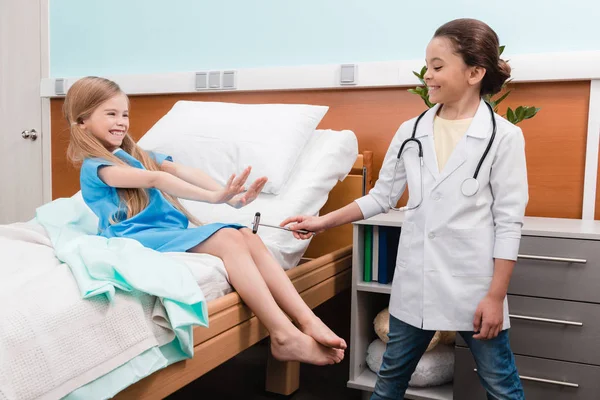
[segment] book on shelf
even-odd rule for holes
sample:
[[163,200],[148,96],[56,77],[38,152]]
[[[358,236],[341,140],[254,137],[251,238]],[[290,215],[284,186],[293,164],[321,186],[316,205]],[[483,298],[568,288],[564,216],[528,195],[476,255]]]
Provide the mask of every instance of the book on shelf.
[[400,227],[372,226],[366,225],[364,228],[364,233],[363,282],[377,282],[383,284],[387,284],[392,281],[395,268],[400,234]]

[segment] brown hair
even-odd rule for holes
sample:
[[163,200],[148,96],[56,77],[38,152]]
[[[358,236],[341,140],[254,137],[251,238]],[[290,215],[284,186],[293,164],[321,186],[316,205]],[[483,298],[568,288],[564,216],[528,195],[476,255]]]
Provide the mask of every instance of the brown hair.
[[500,91],[505,81],[510,77],[511,69],[507,62],[499,58],[499,40],[497,35],[488,25],[481,21],[474,19],[463,18],[451,21],[443,25],[436,30],[434,37],[444,37],[449,39],[455,48],[455,52],[461,56],[467,66],[478,66],[484,68],[486,72],[481,82],[480,95],[492,95]]
[[[87,158],[101,158],[118,165],[129,165],[104,147],[98,139],[80,125],[102,104],[115,96],[124,94],[120,88],[115,82],[99,77],[85,77],[75,82],[68,91],[63,107],[63,113],[70,127],[70,139],[67,151],[67,156],[74,165],[80,165]],[[144,210],[149,205],[149,196],[146,189],[138,188],[117,188],[121,202],[127,207],[127,218],[130,218]],[[139,161],[148,171],[159,171],[160,167],[153,157],[138,146],[127,132],[120,148]],[[187,217],[189,221],[197,225],[201,225],[183,206],[177,198],[163,192],[166,199]],[[112,215],[109,222],[116,223]]]

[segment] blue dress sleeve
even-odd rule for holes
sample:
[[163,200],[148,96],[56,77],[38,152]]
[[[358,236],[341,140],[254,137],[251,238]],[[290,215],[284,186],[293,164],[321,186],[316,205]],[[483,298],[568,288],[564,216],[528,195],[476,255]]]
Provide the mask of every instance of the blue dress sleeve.
[[171,156],[160,153],[155,152],[151,151],[149,153],[160,166],[165,160],[172,162],[173,162],[173,160]]
[[80,175],[80,182],[83,190],[83,186],[99,188],[97,187],[105,188],[109,186],[101,180],[98,174],[99,171],[102,167],[115,165],[113,162],[99,158],[91,158],[89,159],[85,159],[82,165]]

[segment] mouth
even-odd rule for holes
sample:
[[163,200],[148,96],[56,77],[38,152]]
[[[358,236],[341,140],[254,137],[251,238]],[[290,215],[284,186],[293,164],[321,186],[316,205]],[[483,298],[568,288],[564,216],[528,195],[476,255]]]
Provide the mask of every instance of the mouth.
[[440,86],[428,86],[428,92],[431,93],[436,91],[439,90]]
[[125,135],[125,131],[123,130],[111,130],[109,131],[112,136],[121,137],[123,137]]

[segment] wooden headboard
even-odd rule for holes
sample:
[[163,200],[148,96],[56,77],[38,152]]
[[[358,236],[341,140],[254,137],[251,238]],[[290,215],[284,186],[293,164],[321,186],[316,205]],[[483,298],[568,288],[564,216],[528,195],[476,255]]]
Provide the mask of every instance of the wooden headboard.
[[[501,112],[506,106],[533,105],[543,108],[534,119],[523,121],[520,126],[525,134],[530,196],[526,214],[532,216],[582,218],[584,172],[590,85],[589,81],[512,84],[513,92],[502,105]],[[330,109],[320,124],[321,129],[351,130],[357,135],[360,153],[368,149],[373,151],[373,180],[377,178],[386,150],[394,134],[401,123],[421,112],[425,107],[420,98],[407,92],[405,88],[383,88],[379,89],[360,89],[248,92],[220,92],[167,95],[131,96],[131,131],[137,139],[144,133],[179,100],[221,101],[244,103],[300,103],[328,105]],[[78,172],[64,159],[68,137],[67,125],[62,116],[61,110],[63,99],[52,99],[51,108],[53,198],[69,196],[78,191]]]

